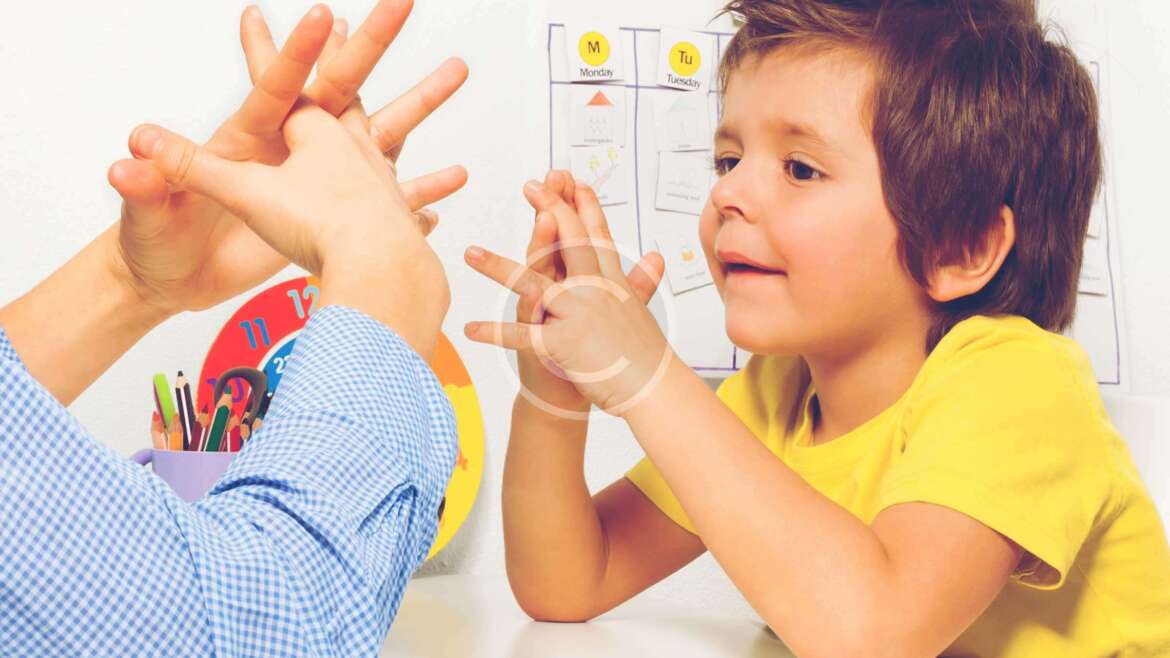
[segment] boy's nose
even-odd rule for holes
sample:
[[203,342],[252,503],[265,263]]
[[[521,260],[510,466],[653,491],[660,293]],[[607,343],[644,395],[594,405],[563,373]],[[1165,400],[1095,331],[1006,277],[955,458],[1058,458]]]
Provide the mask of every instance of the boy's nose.
[[751,187],[747,182],[748,177],[741,172],[742,163],[717,180],[711,191],[711,202],[718,214],[720,223],[736,219],[752,222],[755,215]]

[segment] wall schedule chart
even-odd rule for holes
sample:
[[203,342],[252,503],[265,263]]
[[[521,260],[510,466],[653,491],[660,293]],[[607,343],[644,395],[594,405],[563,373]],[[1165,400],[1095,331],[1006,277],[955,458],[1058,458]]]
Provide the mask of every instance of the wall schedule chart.
[[712,134],[719,118],[718,60],[732,34],[727,32],[595,25],[548,23],[549,123],[549,167],[572,171],[576,179],[592,185],[603,204],[616,243],[629,267],[648,251],[660,251],[667,265],[659,294],[668,313],[652,306],[679,356],[696,371],[712,377],[724,377],[745,365],[749,354],[734,347],[725,334],[722,303],[707,271],[698,236],[699,216],[713,182]]

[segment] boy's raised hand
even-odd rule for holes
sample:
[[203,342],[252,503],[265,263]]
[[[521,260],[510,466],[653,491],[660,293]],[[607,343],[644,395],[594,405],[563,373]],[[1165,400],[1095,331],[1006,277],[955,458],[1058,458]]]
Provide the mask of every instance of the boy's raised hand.
[[[415,87],[369,119],[359,105],[352,107],[356,92],[398,32],[410,11],[410,0],[381,0],[349,41],[345,37],[343,20],[336,25],[327,7],[317,5],[300,22],[278,53],[262,17],[254,7],[245,11],[241,21],[241,38],[255,87],[238,111],[218,129],[205,147],[207,153],[226,160],[274,165],[282,163],[289,153],[280,129],[300,97],[308,98],[335,115],[352,109],[351,121],[363,124],[384,157],[383,172],[392,166],[409,131],[450,96],[466,78],[466,65],[451,59]],[[122,218],[110,237],[116,241],[116,269],[123,270],[145,301],[171,313],[210,307],[264,281],[289,263],[287,256],[272,248],[229,210],[209,197],[174,188],[149,163],[145,145],[167,134],[155,126],[142,126],[130,138],[130,149],[136,159],[120,161],[110,168],[109,180],[124,198]],[[416,212],[425,232],[433,227],[436,217],[424,208],[462,187],[467,173],[460,167],[454,167],[402,184],[400,193],[408,210]],[[311,86],[304,88],[315,63],[319,74]]]
[[[466,260],[474,269],[520,295],[518,323],[476,322],[467,324],[466,333],[471,340],[498,345],[528,355],[530,369],[544,361],[553,363],[588,401],[618,416],[632,408],[673,357],[665,338],[646,305],[662,278],[664,262],[658,253],[649,253],[626,275],[622,272],[620,257],[612,241],[604,213],[593,190],[581,185],[572,185],[572,204],[566,202],[564,183],[555,177],[543,185],[534,181],[525,186],[525,196],[539,213],[532,243],[546,244],[554,233],[558,240],[556,258],[563,262],[563,277],[552,262],[532,258],[531,245],[528,267],[478,247],[467,249]],[[556,374],[548,371],[540,380],[551,384]]]

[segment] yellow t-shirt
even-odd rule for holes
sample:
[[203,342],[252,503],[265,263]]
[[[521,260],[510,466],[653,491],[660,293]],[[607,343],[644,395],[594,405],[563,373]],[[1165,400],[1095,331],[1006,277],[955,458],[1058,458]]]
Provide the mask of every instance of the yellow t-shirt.
[[[723,382],[717,394],[772,452],[818,490],[869,524],[886,507],[914,500],[956,509],[1015,541],[1028,555],[988,610],[955,642],[945,655],[1017,658],[1100,656],[1170,656],[1170,551],[1162,524],[1124,443],[1106,415],[1087,356],[1072,340],[1045,331],[1022,317],[974,317],[955,326],[932,351],[911,386],[896,403],[848,434],[821,445],[811,445],[811,410],[814,394],[804,362],[794,357],[753,357],[744,370]],[[626,476],[666,514],[686,529],[695,532],[680,504],[654,466],[645,458]]]

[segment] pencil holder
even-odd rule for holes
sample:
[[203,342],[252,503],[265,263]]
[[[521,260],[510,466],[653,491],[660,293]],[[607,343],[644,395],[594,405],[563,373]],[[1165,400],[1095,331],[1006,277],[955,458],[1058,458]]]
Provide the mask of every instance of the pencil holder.
[[168,483],[179,497],[185,501],[192,502],[204,496],[223,475],[237,452],[207,452],[146,449],[138,451],[130,459],[141,465],[151,464],[155,473]]

